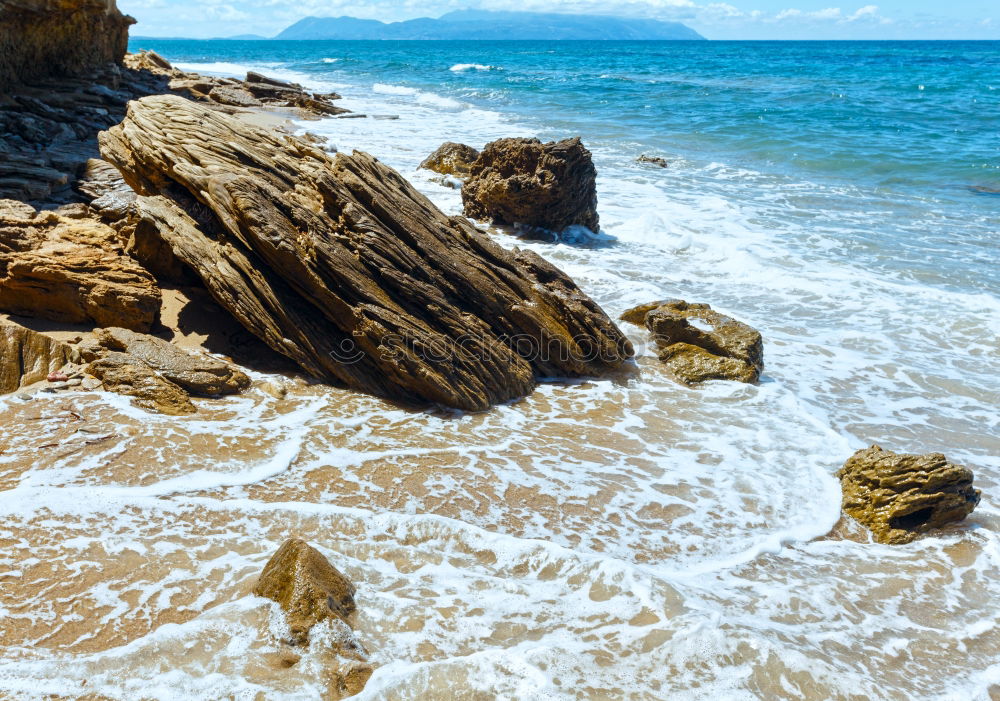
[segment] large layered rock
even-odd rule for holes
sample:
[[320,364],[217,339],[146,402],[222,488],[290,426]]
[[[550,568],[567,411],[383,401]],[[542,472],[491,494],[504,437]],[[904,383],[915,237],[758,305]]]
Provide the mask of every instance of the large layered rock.
[[65,365],[75,359],[74,351],[69,345],[56,341],[45,335],[14,324],[0,323],[0,394],[16,391],[23,386],[44,380],[52,373],[58,371]]
[[118,11],[115,0],[0,0],[0,93],[7,91],[12,85],[49,76],[80,75],[109,62],[121,62],[127,49],[128,27],[135,21]]
[[137,333],[121,328],[107,328],[97,331],[97,341],[108,350],[124,352],[143,362],[166,379],[192,394],[208,396],[235,394],[247,389],[251,383],[250,377],[230,364],[203,354],[192,354],[168,342],[151,335]]
[[628,341],[595,303],[585,296],[568,277],[534,253],[502,249],[463,218],[446,216],[394,171],[365,153],[332,156],[290,136],[255,128],[194,103],[171,96],[157,96],[131,103],[126,121],[101,136],[102,152],[141,196],[140,203],[179,259],[196,272],[217,301],[252,332],[315,376],[382,396],[476,410],[531,392],[537,377],[599,375],[618,367],[634,353]]
[[968,468],[950,463],[940,452],[923,455],[895,454],[876,445],[855,453],[837,473],[842,485],[844,511],[869,528],[877,542],[888,544],[905,544],[932,529],[962,520],[972,512],[980,501],[980,491],[973,488],[973,473]]
[[621,317],[623,321],[647,327],[660,350],[659,357],[681,383],[692,385],[710,380],[730,380],[751,383],[757,382],[763,369],[763,341],[760,333],[748,325],[714,311],[708,304],[687,303],[681,300],[668,300],[641,305],[625,312]]
[[470,173],[471,167],[479,156],[479,151],[467,145],[454,142],[445,142],[422,162],[419,167],[445,175],[464,177]]
[[0,200],[0,310],[16,314],[72,323],[92,323],[103,326],[118,326],[136,330],[148,330],[158,318],[161,301],[160,292],[151,274],[124,253],[112,229],[89,218],[70,218],[51,212],[37,212],[31,207],[15,201]]
[[[292,645],[305,645],[309,643],[310,630],[317,624],[331,620],[350,626],[350,617],[355,611],[355,586],[318,551],[298,537],[285,542],[267,563],[253,590],[253,594],[276,601],[281,608],[290,631]],[[335,652],[342,659],[333,675],[335,697],[358,694],[363,688],[374,670],[365,660],[359,644],[340,644]]]
[[596,172],[590,153],[577,138],[555,142],[543,143],[537,139],[519,138],[506,138],[487,144],[471,168],[469,178],[461,190],[466,216],[501,224],[521,225],[530,229],[560,232],[571,226],[581,226],[597,233],[600,220],[597,213]]

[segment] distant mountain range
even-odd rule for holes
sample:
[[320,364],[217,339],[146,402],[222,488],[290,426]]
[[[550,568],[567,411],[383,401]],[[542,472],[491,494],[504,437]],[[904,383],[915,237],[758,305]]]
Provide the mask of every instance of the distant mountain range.
[[518,12],[496,12],[476,10],[463,10],[449,13],[437,19],[424,18],[392,23],[346,17],[333,18],[309,17],[294,24],[274,38],[283,40],[704,40],[701,35],[681,23],[607,16]]

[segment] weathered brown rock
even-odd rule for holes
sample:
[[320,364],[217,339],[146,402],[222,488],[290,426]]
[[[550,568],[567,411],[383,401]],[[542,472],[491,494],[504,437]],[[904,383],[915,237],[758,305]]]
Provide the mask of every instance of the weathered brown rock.
[[101,223],[90,219],[72,219],[50,212],[36,212],[22,203],[0,200],[0,311],[73,323],[91,322],[106,326],[120,326],[137,330],[148,330],[157,319],[160,307],[160,292],[152,276],[134,261],[123,253],[113,230]]
[[855,453],[837,473],[842,485],[844,511],[870,529],[877,542],[888,544],[905,544],[932,529],[962,520],[972,512],[980,501],[980,491],[973,488],[973,473],[969,468],[949,463],[944,455],[937,453],[922,455],[895,454],[876,445]]
[[120,63],[126,51],[129,26],[135,21],[118,11],[115,0],[0,0],[0,93],[5,92],[15,84],[51,76],[73,76],[82,74],[109,62]]
[[192,394],[209,396],[235,394],[247,389],[252,384],[248,376],[230,364],[203,354],[192,354],[168,342],[151,335],[138,333],[122,328],[105,328],[97,331],[97,340],[104,347],[110,350],[124,352],[145,363],[162,376]]
[[453,175],[463,177],[469,175],[472,164],[479,158],[479,151],[467,145],[453,142],[445,142],[422,162],[419,167],[446,175]]
[[101,136],[102,152],[142,196],[139,204],[159,220],[157,226],[179,259],[196,271],[216,300],[252,332],[315,376],[383,396],[477,410],[528,393],[539,376],[601,375],[618,367],[633,354],[630,344],[603,312],[562,273],[534,253],[504,250],[461,218],[445,216],[397,173],[365,153],[331,156],[293,137],[256,128],[177,97],[159,96],[132,102],[126,122]]
[[56,372],[69,362],[75,359],[75,354],[69,345],[56,341],[45,335],[15,324],[0,323],[0,394],[12,392],[23,386],[44,380],[52,373]]
[[623,321],[648,327],[660,350],[659,357],[679,381],[689,385],[711,380],[730,380],[751,383],[757,382],[763,369],[763,344],[761,334],[748,325],[714,311],[706,304],[690,304],[681,300],[670,300],[641,305],[625,312],[621,317]]
[[355,611],[354,593],[355,589],[352,583],[342,574],[320,553],[301,539],[295,537],[285,542],[269,560],[253,590],[255,595],[271,599],[277,602],[284,611],[294,644],[305,644],[308,640],[310,629],[315,625],[330,618],[338,618],[346,621]]
[[106,390],[134,398],[134,403],[141,408],[169,415],[183,415],[195,413],[196,409],[183,389],[160,376],[142,361],[128,354],[119,352],[108,352],[89,364],[86,370],[92,375],[100,379]]
[[492,142],[485,147],[471,168],[468,180],[461,191],[466,216],[501,224],[522,225],[531,229],[560,232],[571,226],[582,226],[594,232],[600,230],[597,210],[596,173],[590,154],[578,137],[557,142],[543,143],[537,139],[507,138]]

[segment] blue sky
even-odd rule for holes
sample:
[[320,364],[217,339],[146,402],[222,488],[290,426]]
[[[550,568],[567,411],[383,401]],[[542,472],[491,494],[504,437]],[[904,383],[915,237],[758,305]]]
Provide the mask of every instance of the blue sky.
[[121,9],[139,19],[134,35],[207,37],[254,33],[271,36],[304,16],[350,16],[395,21],[419,17],[435,17],[455,9],[472,8],[608,14],[682,21],[711,39],[1000,39],[1000,0],[883,0],[876,5],[858,1],[848,5],[831,0],[381,0],[118,0]]

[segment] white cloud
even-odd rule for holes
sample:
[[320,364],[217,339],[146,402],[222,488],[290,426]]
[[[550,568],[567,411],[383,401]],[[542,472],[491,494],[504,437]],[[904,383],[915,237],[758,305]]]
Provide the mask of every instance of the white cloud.
[[875,21],[886,20],[879,15],[879,7],[875,5],[867,5],[850,14],[844,14],[841,8],[837,7],[826,8],[814,11],[805,11],[794,8],[785,9],[777,13],[768,20],[775,22],[791,21],[804,22],[825,22],[848,23],[860,21]]

